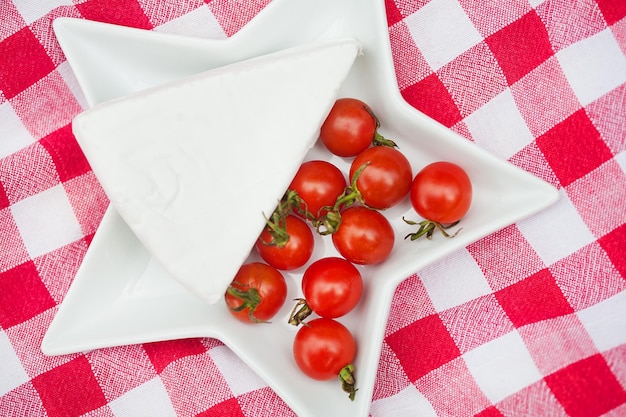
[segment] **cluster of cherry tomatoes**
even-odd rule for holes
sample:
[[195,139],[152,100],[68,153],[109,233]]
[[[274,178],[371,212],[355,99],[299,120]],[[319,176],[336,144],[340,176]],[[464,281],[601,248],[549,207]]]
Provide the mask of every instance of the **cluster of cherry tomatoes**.
[[[327,380],[339,377],[343,388],[353,400],[356,391],[352,363],[356,354],[356,343],[350,331],[336,319],[352,311],[361,299],[364,286],[360,271],[354,266],[382,263],[392,252],[395,241],[395,231],[383,211],[398,204],[408,196],[414,209],[424,220],[418,222],[404,219],[409,224],[418,226],[417,231],[406,236],[412,240],[422,237],[431,238],[436,229],[451,238],[446,229],[458,222],[468,211],[472,197],[472,185],[463,168],[449,162],[436,162],[425,167],[414,177],[411,164],[394,143],[378,133],[379,121],[367,104],[355,98],[342,98],[337,100],[320,130],[320,140],[330,152],[351,162],[347,181],[342,171],[332,163],[322,160],[307,161],[302,164],[281,201],[270,217],[255,246],[263,261],[243,265],[225,295],[227,305],[234,316],[245,322],[266,322],[276,315],[287,299],[287,284],[281,271],[295,270],[306,265],[312,257],[314,246],[314,233],[331,236],[332,243],[341,257],[327,257],[315,260],[305,269],[301,284],[303,298],[297,300],[288,322],[300,327],[294,339],[293,348],[294,360],[303,373],[316,380]],[[318,318],[307,320],[313,312]]]

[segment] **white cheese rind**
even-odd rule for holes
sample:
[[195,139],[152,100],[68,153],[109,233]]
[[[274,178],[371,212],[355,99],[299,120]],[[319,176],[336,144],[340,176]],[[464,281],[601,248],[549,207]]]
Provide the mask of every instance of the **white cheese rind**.
[[238,269],[247,257],[265,223],[263,215],[270,215],[309,150],[317,139],[319,130],[360,50],[359,43],[351,38],[317,43],[279,52],[206,72],[169,84],[101,104],[77,116],[73,122],[73,132],[111,202],[144,245],[175,279],[209,303],[220,301]]

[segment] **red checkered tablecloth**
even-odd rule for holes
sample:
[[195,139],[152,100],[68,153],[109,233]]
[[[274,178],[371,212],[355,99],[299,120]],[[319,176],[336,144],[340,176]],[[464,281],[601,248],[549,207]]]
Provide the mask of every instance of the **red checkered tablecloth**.
[[[385,0],[390,38],[400,92],[410,104],[485,149],[558,187],[560,198],[556,204],[534,216],[495,233],[406,278],[395,293],[383,344],[371,408],[371,416],[535,416],[610,417],[626,416],[626,2],[622,0]],[[69,287],[109,202],[71,134],[71,119],[86,107],[82,93],[51,29],[52,20],[64,15],[148,29],[216,39],[232,36],[270,2],[266,0],[174,0],[163,2],[152,0],[0,0],[0,416],[243,416],[294,415],[287,405],[225,346],[215,339],[201,338],[100,349],[78,354],[47,357],[40,350],[41,341]]]

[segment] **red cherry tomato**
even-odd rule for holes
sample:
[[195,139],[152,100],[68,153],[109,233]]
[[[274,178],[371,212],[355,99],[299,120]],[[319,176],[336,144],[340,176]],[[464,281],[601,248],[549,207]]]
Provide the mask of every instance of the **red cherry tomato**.
[[225,295],[225,302],[232,315],[242,322],[251,323],[266,322],[273,318],[284,304],[287,296],[287,287],[284,277],[278,270],[264,263],[255,262],[242,265],[229,287]]
[[293,353],[296,364],[304,374],[315,380],[329,380],[337,377],[342,369],[352,363],[356,354],[356,343],[350,331],[343,325],[335,320],[324,318],[319,318],[309,322],[297,331],[293,344]]
[[347,185],[343,174],[339,168],[328,162],[320,160],[316,160],[303,163],[288,188],[295,191],[304,202],[308,211],[316,218],[324,214],[325,211],[321,211],[322,207],[328,206],[332,207],[337,199],[342,193]]
[[356,187],[360,193],[365,204],[370,207],[382,210],[398,204],[409,192],[413,178],[410,162],[401,152],[394,148],[385,146],[377,146],[363,150],[353,161],[350,168],[349,178],[352,180],[359,169],[365,166],[360,173],[356,182]]
[[452,224],[461,219],[468,212],[472,199],[472,186],[469,176],[461,167],[453,163],[441,161],[432,163],[423,168],[414,178],[410,192],[411,203],[416,212],[425,219],[442,224]]
[[302,279],[302,288],[304,297],[309,307],[321,317],[332,318],[340,317],[351,311],[358,303],[361,297],[363,289],[363,282],[360,272],[353,264],[342,258],[334,257],[328,257],[317,260],[306,269]]
[[275,244],[271,244],[273,238],[267,226],[261,234],[255,246],[259,254],[267,263],[276,268],[282,270],[292,270],[303,266],[310,258],[314,249],[314,235],[309,225],[304,221],[297,217],[289,214],[285,219],[285,230],[289,237],[286,243],[282,246]]
[[338,228],[332,235],[332,240],[336,249],[344,258],[353,263],[362,265],[379,263],[386,259],[392,251],[395,240],[395,234],[390,222],[380,212],[360,206],[352,206],[341,212],[341,222]]
[[320,139],[329,151],[338,156],[345,157],[351,157],[355,156],[370,146],[374,138],[378,126],[378,122],[368,105],[362,101],[354,98],[340,98],[335,103],[320,130]]

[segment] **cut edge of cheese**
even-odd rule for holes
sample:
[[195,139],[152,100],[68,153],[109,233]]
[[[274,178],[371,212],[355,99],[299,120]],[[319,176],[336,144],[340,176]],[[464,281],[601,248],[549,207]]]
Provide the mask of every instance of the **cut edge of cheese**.
[[359,42],[349,38],[321,41],[262,56],[205,72],[174,82],[100,104],[78,115],[73,122],[73,133],[109,199],[126,223],[148,250],[177,281],[207,302],[214,303],[221,299],[240,266],[244,263],[265,224],[265,216],[269,217],[304,159],[317,140],[320,127],[331,108],[361,49]]

